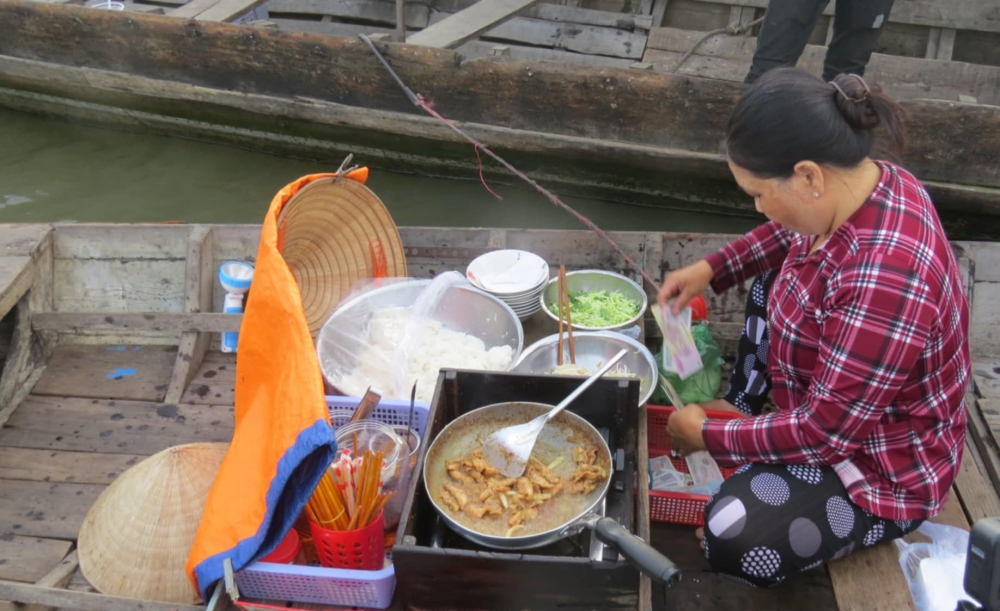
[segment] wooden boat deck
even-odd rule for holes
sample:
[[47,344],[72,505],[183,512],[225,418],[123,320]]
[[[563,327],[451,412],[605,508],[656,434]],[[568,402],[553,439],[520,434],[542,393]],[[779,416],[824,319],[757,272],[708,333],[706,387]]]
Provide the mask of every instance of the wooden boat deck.
[[[83,267],[158,269],[166,280],[192,267],[180,253],[191,252],[184,237],[200,234],[198,227],[168,226],[156,227],[156,240],[98,244],[94,237],[107,234],[109,227],[60,226],[40,232],[40,241],[22,247],[30,271],[13,317],[20,318],[33,297],[41,300],[33,334],[58,334],[63,340],[48,354],[34,342],[37,363],[25,357],[25,380],[0,415],[0,599],[16,596],[55,607],[114,611],[134,608],[134,603],[96,594],[78,569],[74,546],[81,521],[102,490],[131,465],[168,446],[195,441],[226,441],[231,437],[236,358],[211,350],[200,360],[175,403],[165,399],[177,374],[177,343],[194,329],[219,323],[192,313],[171,331],[164,329],[182,318],[165,313],[164,300],[176,299],[177,290],[145,294],[134,276],[105,276],[103,292],[88,293],[87,280],[72,273]],[[669,591],[653,588],[653,609],[757,610],[810,608],[814,611],[894,611],[913,608],[892,545],[878,546],[809,573],[773,590],[753,590],[711,573],[689,527],[653,523],[651,541],[686,570],[684,582]],[[1000,515],[996,483],[1000,470],[1000,363],[978,354],[976,364],[976,393],[971,393],[969,437],[963,467],[944,513],[935,520],[963,527],[983,517]],[[464,259],[475,250],[474,230],[426,230],[401,228],[404,242],[411,250],[411,270],[419,276],[464,264],[440,259],[445,251]],[[577,267],[602,261],[612,268],[617,264],[583,232],[538,232],[534,234],[510,231],[505,238]],[[211,260],[252,257],[255,247],[254,227],[216,227]],[[716,246],[725,236],[706,237],[701,241],[664,234],[660,254],[668,267]],[[143,340],[123,341],[121,324],[135,325],[135,318],[148,320],[144,329],[129,331]],[[120,310],[145,315],[115,321],[108,302],[123,299]],[[735,306],[714,303],[713,318],[736,317]],[[724,348],[732,347],[733,327],[716,323]],[[14,233],[0,226],[0,252],[11,249]],[[36,297],[53,278],[38,270],[55,269],[55,289],[45,298]],[[20,362],[16,329],[7,362]],[[90,335],[79,333],[81,316],[91,319]],[[196,608],[144,603],[147,610]],[[424,250],[432,233],[441,251]],[[147,257],[124,262],[123,252]],[[685,255],[673,248],[674,243],[688,245]],[[114,228],[120,237],[128,235],[126,228]],[[0,611],[15,609],[0,601]],[[10,300],[0,291],[0,304]]]

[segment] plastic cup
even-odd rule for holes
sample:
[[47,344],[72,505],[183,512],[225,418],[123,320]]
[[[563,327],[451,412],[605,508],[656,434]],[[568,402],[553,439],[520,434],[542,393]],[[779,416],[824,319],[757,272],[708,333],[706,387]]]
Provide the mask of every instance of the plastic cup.
[[383,491],[393,493],[385,507],[385,528],[387,532],[393,530],[398,526],[409,486],[416,464],[421,442],[421,436],[416,431],[405,426],[393,426],[393,431],[402,440],[406,440],[407,448],[405,454],[392,463],[388,463],[383,472]]

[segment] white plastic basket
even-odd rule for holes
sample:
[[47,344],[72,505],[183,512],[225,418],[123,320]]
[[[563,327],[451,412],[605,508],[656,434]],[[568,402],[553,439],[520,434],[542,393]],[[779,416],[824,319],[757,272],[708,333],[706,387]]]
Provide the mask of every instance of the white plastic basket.
[[[385,609],[391,604],[396,582],[392,564],[378,571],[365,571],[298,565],[257,562],[236,573],[235,577],[241,596],[258,599]],[[406,426],[410,410],[409,402],[382,399],[371,418],[393,426]],[[331,421],[334,428],[344,425],[361,398],[351,397],[329,396],[327,402],[331,412]],[[417,402],[413,411],[412,428],[423,437],[430,405]]]

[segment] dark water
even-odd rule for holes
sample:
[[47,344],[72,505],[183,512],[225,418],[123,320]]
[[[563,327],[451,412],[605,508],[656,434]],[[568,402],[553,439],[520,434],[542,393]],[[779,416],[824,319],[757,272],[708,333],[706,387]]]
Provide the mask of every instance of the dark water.
[[[337,169],[326,165],[168,137],[140,135],[86,127],[0,110],[0,222],[141,222],[174,221],[217,223],[259,223],[273,195],[284,185],[305,174]],[[373,171],[368,184],[385,202],[397,224],[411,226],[456,226],[520,228],[581,228],[579,222],[534,191],[504,186],[494,187],[505,199],[498,201],[476,180],[464,181]],[[606,230],[743,232],[757,224],[751,219],[687,212],[574,197],[565,200]]]

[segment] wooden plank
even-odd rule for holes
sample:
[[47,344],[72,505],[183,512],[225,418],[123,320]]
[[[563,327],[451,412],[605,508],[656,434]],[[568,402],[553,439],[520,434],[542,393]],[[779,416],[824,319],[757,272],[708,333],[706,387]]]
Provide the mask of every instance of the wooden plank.
[[219,3],[221,0],[191,0],[179,8],[169,11],[168,16],[193,19],[206,10]]
[[242,320],[242,314],[226,314],[208,311],[199,313],[165,312],[140,313],[136,312],[52,312],[35,314],[32,318],[32,327],[36,330],[53,331],[63,333],[77,333],[85,331],[92,333],[115,333],[127,335],[127,331],[165,331],[185,333],[199,332],[218,333],[239,330]]
[[449,17],[438,23],[425,29],[409,38],[408,44],[442,48],[452,48],[465,42],[515,16],[519,12],[536,4],[540,0],[481,0],[474,5]]
[[[925,59],[937,59],[938,55],[938,50],[942,28],[930,27],[928,33],[927,45],[924,56]],[[832,19],[831,21],[831,28],[832,26]]]
[[[639,520],[639,527],[636,535],[644,541],[651,544],[651,525],[649,520],[650,512],[649,489],[649,479],[645,477],[638,477],[638,494],[636,512],[636,516],[646,516],[645,520]],[[649,462],[648,427],[647,411],[644,406],[639,409],[638,420],[638,439],[644,443],[638,443],[637,472],[642,474],[649,472]],[[652,600],[652,584],[648,576],[641,574],[639,585],[639,611],[652,611],[647,602]]]
[[1000,489],[1000,449],[995,438],[986,423],[980,404],[974,393],[969,392],[966,399],[968,415],[967,439],[971,441],[978,451],[978,455],[981,460],[990,481],[995,489]]
[[936,59],[942,61],[951,61],[953,56],[955,42],[957,31],[952,28],[945,28],[940,30],[940,36],[937,49]]
[[[516,60],[531,60],[604,67],[626,69],[632,64],[633,60],[616,57],[589,55],[556,49],[528,46],[511,45],[509,49],[510,57]],[[492,49],[497,43],[478,40],[472,40],[456,48],[457,52],[470,59],[488,57],[493,57]]]
[[582,54],[627,58],[636,60],[642,58],[646,40],[645,34],[603,27],[580,25],[565,25],[541,20],[518,17],[490,29],[481,35],[480,39],[522,43],[571,51]]
[[69,541],[31,537],[17,536],[9,533],[0,535],[0,580],[7,580],[33,583],[44,577],[53,567],[57,566],[70,550],[73,544]]
[[31,223],[27,224],[5,224],[0,232],[0,256],[35,256],[44,247],[43,243],[52,230],[52,225],[44,223]]
[[988,432],[991,437],[994,444],[1000,446],[1000,401],[984,398],[977,401]]
[[[183,278],[184,268],[182,260],[160,260],[128,259],[123,253],[118,260],[62,259],[56,258],[54,262],[54,311],[72,311],[95,312],[111,311],[134,312],[166,312],[183,310]],[[139,238],[127,238],[131,241]]]
[[235,354],[227,354],[219,352],[210,352],[206,357],[200,369],[189,385],[182,398],[183,403],[195,404],[234,405],[236,366]]
[[158,602],[132,599],[92,593],[48,588],[32,585],[0,581],[0,598],[23,603],[29,603],[83,611],[134,611],[138,609],[145,611],[204,611],[204,606]]
[[[74,550],[61,560],[62,561],[33,585],[44,588],[62,589],[68,584],[74,574],[80,567],[77,550]],[[24,605],[25,611],[48,611],[52,608],[36,603]]]
[[961,467],[956,480],[955,487],[964,512],[970,524],[984,518],[1000,516],[1000,497],[990,478],[990,474],[975,444],[972,440],[967,439]]
[[160,401],[164,397],[177,351],[176,347],[150,346],[101,346],[61,345],[54,351],[49,365],[32,392],[37,395]]
[[190,228],[182,224],[126,224],[116,223],[78,224],[71,223],[56,225],[54,246],[56,259],[85,259],[114,260],[151,259],[183,262]]
[[654,0],[654,4],[652,9],[651,16],[652,20],[651,27],[656,28],[662,27],[664,24],[664,15],[670,0]]
[[395,42],[402,43],[406,42],[406,15],[405,11],[406,7],[405,0],[395,0],[395,33],[394,38]]
[[[1000,104],[1000,67],[914,58],[874,53],[866,69],[866,77],[882,85],[890,95],[900,99],[932,98],[958,100],[958,95],[969,95],[984,103]],[[756,44],[756,37],[733,37],[720,35],[707,40],[682,67],[679,73],[740,82],[749,67]],[[679,57],[694,45],[702,34],[673,28],[655,28],[650,31],[644,60],[658,65],[660,69],[673,70]],[[798,65],[815,73],[821,72],[826,51],[825,46],[807,45]],[[651,50],[670,51],[670,55],[655,53]],[[700,57],[713,58],[712,61],[697,59]]]
[[[889,19],[889,23],[894,23],[977,31],[1000,32],[1000,9],[993,3],[980,0],[955,0],[944,4],[936,0],[909,0],[893,5]],[[715,5],[733,5],[767,9],[768,0],[694,0],[699,3]],[[834,15],[834,3],[829,3],[822,14],[827,15]]]
[[0,418],[0,426],[16,405],[13,400],[25,382],[32,374],[36,366],[32,353],[33,348],[37,349],[34,337],[31,331],[31,309],[29,299],[22,298],[15,311],[15,323],[11,345],[2,364],[2,374],[0,374]]
[[671,0],[665,12],[664,25],[703,32],[724,27],[728,24],[730,13],[730,6],[725,4],[695,2],[694,0]]
[[[395,7],[393,3],[380,0],[372,0],[361,2],[354,0],[269,0],[267,4],[269,19],[288,14],[315,15],[326,15],[394,27],[396,23]],[[426,28],[429,21],[430,10],[427,5],[410,3],[404,9],[406,28]]]
[[107,485],[116,477],[145,457],[138,454],[118,454],[90,452],[75,452],[13,447],[0,447],[0,471],[5,479],[63,483],[74,483]]
[[569,23],[617,28],[631,31],[638,30],[649,30],[654,24],[653,17],[648,15],[615,13],[606,11],[572,7],[549,3],[541,3],[524,11],[521,16],[561,23]]
[[815,569],[796,576],[774,588],[752,588],[736,582],[713,571],[690,526],[657,522],[652,523],[652,545],[669,557],[685,573],[681,582],[666,590],[658,586],[653,590],[654,608],[664,611],[682,610],[715,611],[750,611],[781,610],[838,611],[826,569]]
[[[232,406],[169,404],[117,400],[107,401],[93,399],[30,396],[11,417],[6,427],[0,430],[0,445],[56,451],[89,452],[120,454],[149,455],[175,445],[196,442],[228,442],[232,436],[233,427]],[[106,474],[118,472],[107,470]]]
[[47,588],[63,588],[70,580],[72,576],[79,567],[78,552],[74,550],[63,558],[58,565],[37,581],[35,585]]
[[268,1],[269,0],[220,0],[196,16],[195,20],[204,21],[229,22],[245,15],[254,9]]
[[[106,486],[70,483],[61,484],[0,479],[0,533],[11,533],[22,536],[75,540],[86,513]],[[10,599],[0,594],[0,599]]]
[[[193,228],[189,240],[185,277],[185,310],[190,313],[206,312],[212,309],[212,289],[214,277],[213,236],[211,228],[200,225]],[[187,332],[182,336],[164,401],[170,403],[178,402],[191,379],[198,370],[210,343],[211,335],[204,332]]]
[[384,34],[391,35],[395,30],[381,26],[346,23],[328,22],[294,19],[273,18],[269,20],[276,23],[279,29],[292,32],[305,32],[321,34],[334,37],[347,38],[357,38],[358,34]]
[[31,257],[25,256],[0,256],[0,317],[4,316],[13,309],[16,304],[27,291],[33,279],[33,262]]
[[[898,553],[894,545],[882,544],[858,551],[845,558],[829,564],[830,577],[840,611],[900,611],[915,608],[904,576],[898,562]],[[952,489],[941,514],[931,518],[932,522],[954,526],[968,530],[969,525],[957,496]],[[907,540],[912,540],[912,534]]]

